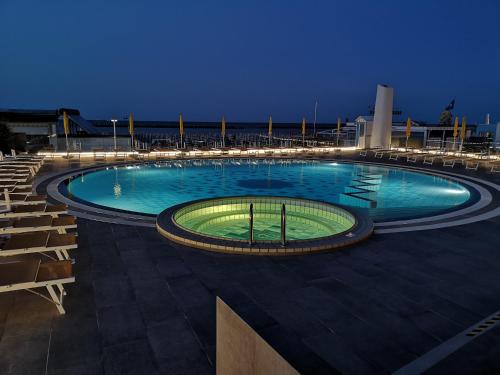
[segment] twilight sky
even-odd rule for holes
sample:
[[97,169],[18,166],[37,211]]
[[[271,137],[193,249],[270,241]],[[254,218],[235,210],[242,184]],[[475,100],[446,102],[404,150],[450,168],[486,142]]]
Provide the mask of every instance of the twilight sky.
[[500,0],[424,0],[420,1],[382,0],[334,1],[254,0],[250,1],[188,0],[91,0],[79,1],[47,0],[0,0],[0,108],[45,108],[72,107],[80,109],[83,116],[90,119],[122,117],[133,111],[136,118],[145,120],[176,119],[182,111],[186,120],[219,120],[223,113],[229,121],[265,121],[270,113],[275,121],[300,121],[303,115],[312,122],[315,99],[319,101],[318,122],[334,122],[337,116],[353,118],[368,112],[368,106],[374,104],[377,83],[385,83],[395,87],[395,105],[412,118],[436,122],[442,109],[455,97],[457,115],[467,115],[470,122],[482,121],[488,111],[495,122],[500,120]]

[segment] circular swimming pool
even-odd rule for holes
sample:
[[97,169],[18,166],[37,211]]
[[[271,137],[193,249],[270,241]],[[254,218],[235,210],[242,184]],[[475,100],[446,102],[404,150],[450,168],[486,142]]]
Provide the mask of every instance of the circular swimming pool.
[[444,177],[402,169],[368,164],[280,159],[226,159],[222,160],[186,160],[136,165],[108,167],[76,176],[65,186],[70,197],[95,205],[147,214],[157,214],[169,207],[192,200],[231,196],[284,196],[309,199],[355,207],[365,212],[375,221],[387,221],[433,215],[449,211],[464,205],[471,199],[471,193],[465,186]]

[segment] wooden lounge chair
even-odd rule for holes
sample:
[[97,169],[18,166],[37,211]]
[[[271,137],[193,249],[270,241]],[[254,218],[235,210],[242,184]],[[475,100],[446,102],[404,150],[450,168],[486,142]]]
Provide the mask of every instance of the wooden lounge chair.
[[471,170],[475,170],[477,171],[481,163],[485,162],[486,161],[485,159],[477,158],[470,158],[465,160],[465,169]]
[[33,181],[33,177],[29,175],[7,175],[1,176],[0,174],[0,182],[15,182],[26,183],[30,183]]
[[32,175],[36,173],[34,169],[35,168],[20,166],[0,165],[0,173],[12,172],[19,173],[28,173]]
[[437,160],[439,160],[443,158],[445,156],[441,153],[427,153],[424,157],[423,164],[432,165]]
[[123,151],[116,151],[115,154],[115,158],[114,156],[115,161],[126,161],[127,157],[127,152]]
[[16,177],[33,177],[37,174],[34,172],[33,173],[30,171],[15,171],[15,172],[12,170],[4,170],[0,169],[0,176],[3,179],[7,178],[11,176]]
[[28,168],[32,168],[36,173],[41,167],[41,163],[37,162],[26,162],[16,161],[12,162],[0,161],[0,167],[12,166],[14,167],[23,168],[21,167]]
[[424,159],[427,154],[426,152],[412,152],[406,155],[406,161],[409,162],[415,163],[420,159]]
[[0,181],[0,191],[3,191],[6,187],[7,189],[22,188],[28,188],[32,189],[32,185],[31,182],[25,182],[27,183],[22,182],[12,181]]
[[30,205],[44,203],[46,202],[46,196],[42,196],[27,194],[9,193],[8,191],[4,191],[4,193],[0,193],[0,206],[8,206],[10,210],[10,205]]
[[499,173],[500,171],[500,159],[491,159],[487,161],[487,168],[489,168],[491,173]]
[[466,160],[468,159],[468,157],[464,155],[448,155],[450,156],[445,156],[441,158],[442,162],[443,162],[443,166],[448,167],[454,168],[455,164],[458,162],[464,165]]
[[[0,264],[0,292],[7,292],[21,290],[25,290],[41,297],[55,304],[60,314],[66,314],[63,305],[63,297],[66,293],[64,289],[64,284],[73,283],[75,280],[72,269],[72,265],[70,261],[56,261],[42,262],[39,260],[28,260]],[[49,297],[33,290],[37,288],[46,288],[49,295]]]
[[18,194],[31,195],[34,193],[33,192],[31,187],[19,187],[15,185],[11,185],[13,186],[6,186],[2,188],[0,188],[0,191],[3,191],[5,188],[9,193],[14,194]]
[[58,260],[68,260],[69,258],[68,250],[75,249],[77,248],[76,235],[72,233],[68,233],[60,234],[54,231],[40,231],[40,232],[13,234],[10,238],[8,238],[0,250],[0,257],[23,255],[24,254],[55,252]]
[[373,150],[374,152],[374,157],[377,158],[381,158],[386,154],[393,152],[395,152],[395,150],[389,149],[376,149],[378,150]]
[[94,154],[94,161],[106,161],[106,153],[104,149],[100,148],[96,148],[93,150]]
[[401,157],[409,155],[413,153],[413,151],[397,151],[395,152],[391,152],[389,155],[389,160],[398,160],[400,156]]
[[5,212],[0,212],[0,218],[6,218],[29,217],[33,217],[44,216],[49,215],[53,217],[57,217],[63,214],[67,214],[67,205],[63,204],[52,205],[46,204],[38,204],[35,205],[14,206],[11,211]]
[[76,219],[74,216],[66,215],[62,215],[55,218],[51,216],[29,217],[12,219],[0,221],[0,235],[9,234],[43,231],[56,231],[59,233],[66,233],[68,229],[73,229],[77,228]]

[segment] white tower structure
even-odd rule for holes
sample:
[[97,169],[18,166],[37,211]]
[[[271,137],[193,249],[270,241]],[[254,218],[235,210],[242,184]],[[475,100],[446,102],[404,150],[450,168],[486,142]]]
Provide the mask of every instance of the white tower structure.
[[391,144],[392,121],[393,105],[393,88],[386,85],[377,85],[377,90],[374,115],[372,132],[371,136],[370,145],[371,148],[389,148]]

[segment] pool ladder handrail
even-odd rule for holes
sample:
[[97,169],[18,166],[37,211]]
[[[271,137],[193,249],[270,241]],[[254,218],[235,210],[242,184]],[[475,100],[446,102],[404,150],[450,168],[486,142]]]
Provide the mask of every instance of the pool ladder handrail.
[[286,244],[286,210],[284,202],[282,205],[281,216],[281,245],[284,247]]
[[[282,204],[281,215],[281,245],[284,247],[286,244],[286,208],[284,203]],[[252,245],[254,242],[254,214],[253,203],[250,203],[249,212],[249,245]]]
[[249,213],[249,245],[252,245],[254,241],[254,218],[253,203],[250,204]]

